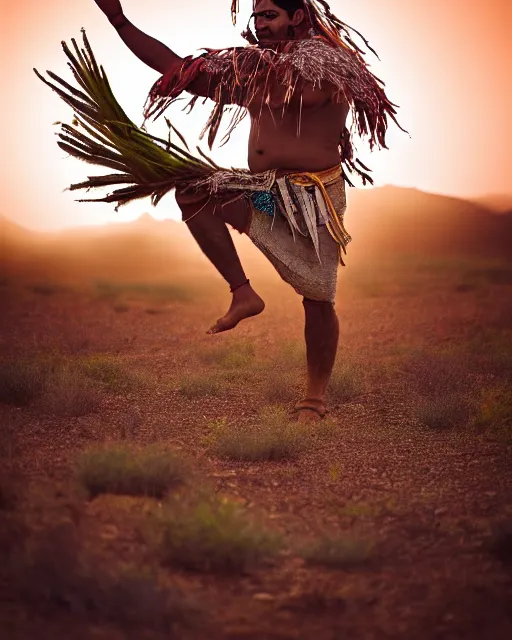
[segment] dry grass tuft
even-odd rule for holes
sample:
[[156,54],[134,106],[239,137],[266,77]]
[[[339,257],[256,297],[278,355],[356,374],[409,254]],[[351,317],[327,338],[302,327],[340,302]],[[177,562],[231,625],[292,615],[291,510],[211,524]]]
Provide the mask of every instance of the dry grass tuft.
[[481,431],[503,436],[508,440],[512,440],[512,391],[509,385],[487,387],[481,390],[479,399],[478,399],[476,412],[472,418],[472,426]]
[[87,490],[92,497],[105,493],[162,497],[172,487],[184,482],[188,476],[188,466],[184,459],[179,457],[173,452],[164,450],[159,446],[153,446],[143,450],[136,450],[126,445],[117,445],[98,449],[94,449],[84,452],[80,457],[77,464],[77,475],[79,480]]
[[447,428],[466,423],[470,415],[470,404],[463,395],[447,393],[433,398],[423,397],[415,404],[415,416],[425,425],[434,429],[440,429]]
[[43,615],[56,614],[62,611],[85,619],[88,624],[116,624],[132,632],[133,628],[144,630],[150,629],[165,633],[172,633],[176,625],[185,625],[201,612],[197,607],[192,607],[177,588],[162,590],[157,583],[156,577],[149,572],[132,568],[114,576],[101,566],[99,559],[87,557],[78,543],[76,534],[70,525],[62,525],[50,529],[46,529],[29,539],[25,549],[11,558],[9,569],[11,588],[36,611]]
[[290,368],[304,367],[306,363],[306,351],[304,342],[294,341],[288,341],[283,344],[277,355],[276,362],[283,368],[289,369]]
[[343,359],[340,355],[339,362],[335,365],[328,388],[329,396],[333,402],[346,402],[365,393],[367,387],[366,383],[364,367],[362,363]]
[[293,372],[274,367],[265,374],[262,386],[263,395],[267,402],[271,404],[287,404],[297,399],[299,391],[298,388],[299,377]]
[[237,368],[244,369],[251,368],[254,364],[256,350],[252,342],[236,342],[205,348],[199,355],[200,360],[205,364],[214,365],[226,369],[233,369]]
[[126,373],[112,358],[101,356],[93,356],[77,359],[52,354],[47,356],[21,357],[17,359],[4,360],[0,365],[0,402],[20,407],[36,404],[40,410],[63,416],[84,416],[94,411],[99,407],[101,400],[101,388],[117,392],[129,390],[141,382],[135,375]]
[[150,527],[150,538],[163,562],[189,570],[204,572],[243,572],[275,556],[283,546],[280,535],[268,531],[255,521],[247,518],[239,505],[232,502],[210,498],[201,498],[190,505],[175,503],[166,505],[154,514]]
[[90,379],[100,383],[109,389],[116,392],[125,391],[132,389],[141,383],[141,379],[132,373],[128,373],[114,358],[106,355],[94,355],[82,358],[78,361],[78,365],[81,372]]
[[236,460],[255,461],[275,461],[294,458],[308,446],[310,439],[308,430],[302,425],[296,422],[291,422],[286,412],[282,409],[274,407],[267,407],[262,410],[258,423],[251,425],[229,425],[224,420],[210,426],[213,432],[214,448],[219,456]]
[[418,351],[404,364],[404,370],[408,375],[410,388],[417,393],[417,399],[413,404],[414,412],[417,418],[424,424],[432,428],[439,429],[465,424],[470,416],[472,407],[468,397],[468,392],[473,383],[473,376],[468,355],[457,349],[444,350],[446,351],[430,352]]
[[216,397],[221,395],[226,390],[226,386],[220,378],[211,373],[187,373],[182,375],[179,381],[179,389],[181,394],[190,399],[207,396],[211,396]]
[[101,403],[101,394],[98,388],[84,375],[70,364],[65,364],[52,373],[46,380],[44,395],[38,403],[42,409],[52,414],[61,416],[78,417],[88,415],[98,409]]
[[371,556],[375,545],[371,542],[339,535],[333,537],[325,535],[301,549],[299,554],[309,563],[322,565],[334,568],[346,568],[361,564],[367,561]]

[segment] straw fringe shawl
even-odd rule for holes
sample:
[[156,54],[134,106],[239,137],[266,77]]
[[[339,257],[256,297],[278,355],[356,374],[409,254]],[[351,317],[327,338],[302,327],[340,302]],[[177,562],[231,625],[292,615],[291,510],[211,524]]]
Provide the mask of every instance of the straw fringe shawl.
[[[381,148],[387,148],[385,139],[389,116],[401,130],[406,131],[397,123],[395,106],[387,97],[383,88],[385,84],[373,75],[360,54],[342,46],[335,47],[319,35],[308,39],[287,42],[284,51],[262,48],[255,45],[217,50],[209,50],[195,58],[188,56],[180,67],[174,67],[160,78],[152,87],[144,108],[144,120],[154,117],[155,121],[201,73],[207,73],[211,90],[209,94],[216,103],[202,132],[201,139],[208,131],[208,144],[211,149],[221,123],[225,106],[235,104],[239,105],[232,117],[222,143],[228,140],[233,130],[246,114],[246,106],[263,84],[264,100],[269,99],[271,89],[269,78],[273,75],[278,83],[286,87],[285,105],[289,103],[299,82],[311,83],[315,88],[328,81],[335,89],[334,99],[340,101],[345,98],[351,107],[353,117],[352,132],[345,127],[340,140],[341,160],[349,172],[355,171],[362,179],[364,184],[374,182],[365,171],[371,171],[363,163],[353,157],[353,146],[352,141],[354,128],[361,137],[367,136],[371,150],[376,144]],[[187,104],[191,110],[198,98],[197,94]],[[353,186],[345,173],[344,178]]]

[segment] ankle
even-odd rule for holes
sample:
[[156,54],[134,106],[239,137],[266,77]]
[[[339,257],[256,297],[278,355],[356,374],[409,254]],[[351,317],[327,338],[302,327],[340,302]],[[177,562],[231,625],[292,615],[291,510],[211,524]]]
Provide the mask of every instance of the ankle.
[[308,390],[306,396],[307,399],[309,399],[323,403],[325,403],[325,395],[326,397],[325,391],[312,390]]
[[247,279],[242,282],[231,286],[230,288],[230,292],[234,294],[238,291],[242,289],[243,290],[249,288],[250,288],[250,283],[249,279]]

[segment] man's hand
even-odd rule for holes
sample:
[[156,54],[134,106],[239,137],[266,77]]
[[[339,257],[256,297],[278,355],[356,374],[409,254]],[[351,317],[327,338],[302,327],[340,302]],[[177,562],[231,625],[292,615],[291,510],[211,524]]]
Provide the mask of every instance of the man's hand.
[[109,20],[123,13],[123,11],[120,0],[94,0],[95,2],[107,17]]

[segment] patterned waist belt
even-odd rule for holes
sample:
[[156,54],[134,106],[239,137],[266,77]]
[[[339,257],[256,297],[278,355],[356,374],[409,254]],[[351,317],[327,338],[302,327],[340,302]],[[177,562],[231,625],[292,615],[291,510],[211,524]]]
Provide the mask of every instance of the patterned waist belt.
[[[340,263],[344,265],[342,253],[346,253],[346,246],[351,239],[343,224],[344,209],[338,213],[329,196],[326,187],[340,180],[342,174],[341,167],[338,165],[323,171],[317,172],[301,172],[291,173],[276,179],[276,183],[281,202],[281,208],[292,230],[300,231],[295,219],[297,211],[301,212],[316,250],[319,261],[320,259],[316,221],[317,210],[325,223],[330,234],[338,245]],[[314,187],[312,193],[305,187]]]

